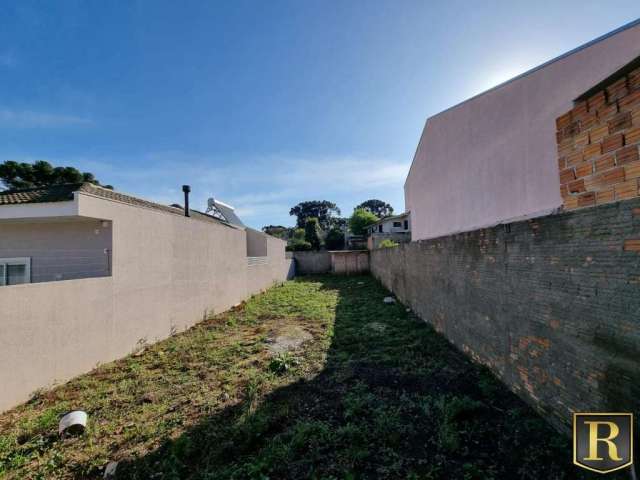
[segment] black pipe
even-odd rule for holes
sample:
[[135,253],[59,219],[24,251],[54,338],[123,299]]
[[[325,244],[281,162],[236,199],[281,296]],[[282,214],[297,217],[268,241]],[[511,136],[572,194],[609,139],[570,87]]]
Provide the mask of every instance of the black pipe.
[[191,190],[190,186],[188,185],[184,185],[182,186],[182,190],[184,193],[184,200],[185,198],[184,204],[185,217],[190,217],[189,200],[189,194]]

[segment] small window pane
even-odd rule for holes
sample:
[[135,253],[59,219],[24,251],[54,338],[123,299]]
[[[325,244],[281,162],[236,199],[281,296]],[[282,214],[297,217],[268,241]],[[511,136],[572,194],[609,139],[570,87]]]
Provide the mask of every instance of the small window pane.
[[393,222],[393,226],[394,228],[398,228],[402,226],[401,222]]
[[0,286],[6,285],[5,284],[5,278],[6,274],[5,270],[5,266],[4,264],[0,264]]
[[6,273],[7,285],[15,285],[19,284],[26,283],[26,265],[22,264],[16,265],[12,265],[8,264],[10,265],[6,265]]

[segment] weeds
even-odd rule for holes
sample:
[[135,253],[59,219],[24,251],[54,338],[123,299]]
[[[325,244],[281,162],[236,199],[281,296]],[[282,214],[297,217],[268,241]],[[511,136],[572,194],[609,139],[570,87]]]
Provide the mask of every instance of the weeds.
[[289,352],[283,352],[276,355],[271,361],[269,365],[269,370],[278,375],[282,375],[300,364],[299,360]]

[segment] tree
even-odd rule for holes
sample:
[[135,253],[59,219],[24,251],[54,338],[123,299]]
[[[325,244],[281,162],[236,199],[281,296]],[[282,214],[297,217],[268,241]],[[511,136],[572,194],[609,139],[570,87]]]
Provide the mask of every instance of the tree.
[[340,210],[335,203],[324,200],[322,201],[310,201],[302,202],[290,209],[290,216],[296,216],[297,220],[296,224],[298,228],[305,228],[306,223],[308,218],[317,218],[320,227],[323,231],[327,231],[330,227],[331,220],[334,214],[336,215],[340,215]]
[[306,219],[305,230],[305,241],[311,245],[314,250],[319,250],[321,245],[321,236],[320,238],[321,231],[318,219],[314,217]]
[[[32,164],[28,163],[20,163],[13,161],[6,161],[0,165],[0,180],[6,189],[22,189],[48,186],[58,184],[87,182],[97,185],[101,185],[92,173],[88,172],[81,172],[73,167],[53,167],[50,163],[41,160]],[[104,188],[112,189],[112,185],[105,185]]]
[[297,228],[292,232],[286,248],[290,251],[307,251],[312,250],[312,245],[305,240],[305,230],[301,228]]
[[303,228],[297,228],[293,230],[292,237],[293,240],[299,240],[304,241],[305,237],[305,229]]
[[290,233],[290,229],[286,227],[278,225],[269,225],[262,227],[262,231],[267,234],[273,236],[277,238],[286,239],[288,238]]
[[325,239],[325,245],[328,250],[339,250],[344,248],[344,233],[341,229],[334,227],[329,230],[329,231]]
[[377,199],[370,199],[358,205],[355,209],[361,209],[368,210],[379,218],[384,218],[384,217],[392,215],[394,210],[392,206],[389,204]]
[[378,217],[369,211],[364,209],[356,209],[353,213],[349,220],[349,225],[351,232],[355,235],[362,235],[366,234],[366,228],[378,221]]
[[332,229],[336,228],[340,230],[344,230],[347,227],[348,223],[348,218],[342,217],[331,217],[330,222],[330,229]]

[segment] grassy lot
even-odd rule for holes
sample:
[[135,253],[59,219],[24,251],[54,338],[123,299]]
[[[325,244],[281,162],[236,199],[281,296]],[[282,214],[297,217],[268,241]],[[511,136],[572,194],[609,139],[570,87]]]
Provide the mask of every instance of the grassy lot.
[[[119,461],[116,477],[128,479],[280,479],[295,478],[328,479],[403,478],[411,479],[574,478],[569,441],[551,430],[543,420],[486,372],[473,364],[400,304],[386,305],[381,301],[388,293],[371,277],[321,277],[294,280],[255,297],[239,308],[217,316],[125,359],[105,365],[53,390],[37,394],[30,402],[0,416],[0,477],[38,479],[101,478],[104,467],[111,460]],[[59,439],[56,434],[59,414],[78,407],[90,413],[88,430],[82,437]],[[301,328],[313,336],[300,350],[273,356],[268,349],[272,337]]]

